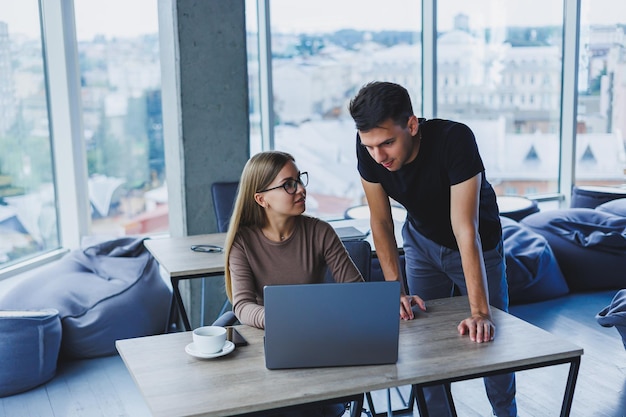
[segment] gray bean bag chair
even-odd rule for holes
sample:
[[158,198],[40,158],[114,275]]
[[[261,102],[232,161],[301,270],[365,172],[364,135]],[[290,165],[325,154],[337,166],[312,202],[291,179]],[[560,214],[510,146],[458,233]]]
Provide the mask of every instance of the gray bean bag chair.
[[625,348],[626,350],[626,289],[618,291],[611,303],[597,314],[596,318],[599,324],[605,327],[614,327],[618,330]]
[[56,372],[58,358],[61,341],[61,323],[57,311],[52,309],[38,311],[0,311],[0,397],[12,395],[31,389],[52,379]]
[[546,239],[541,235],[533,231],[514,220],[506,217],[501,217],[506,268],[510,305],[542,301],[562,296],[569,293],[569,288],[562,273],[552,250]]
[[542,235],[548,240],[569,287],[573,291],[581,291],[619,289],[626,286],[626,218],[594,209],[584,208],[545,211],[533,214],[521,220],[522,224]]
[[116,354],[115,340],[163,333],[167,327],[172,293],[161,277],[157,262],[144,247],[142,238],[126,237],[97,244],[84,249],[73,251],[55,263],[34,272],[0,296],[0,310],[31,310],[53,308],[59,311],[63,332],[61,347],[62,354],[76,358],[88,358]]

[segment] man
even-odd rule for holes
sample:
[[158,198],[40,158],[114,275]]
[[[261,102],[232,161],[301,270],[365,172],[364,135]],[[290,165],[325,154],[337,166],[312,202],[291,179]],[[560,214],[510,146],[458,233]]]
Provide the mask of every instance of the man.
[[[414,319],[412,304],[425,310],[424,300],[450,296],[456,290],[469,296],[470,316],[457,325],[459,333],[478,343],[489,342],[495,337],[495,325],[492,320],[490,305],[508,311],[508,297],[500,220],[494,190],[485,177],[484,168],[473,133],[467,126],[453,121],[436,119],[427,121],[414,116],[409,94],[403,86],[387,82],[373,82],[364,86],[350,102],[350,112],[356,124],[358,168],[371,216],[371,228],[378,257],[386,280],[399,280],[401,276],[390,203],[390,197],[404,206],[408,213],[403,232],[406,273],[409,295],[401,294],[401,319]],[[495,416],[516,416],[514,373],[502,376],[485,378],[485,385]],[[444,416],[449,414],[443,386],[425,391],[430,415]]]

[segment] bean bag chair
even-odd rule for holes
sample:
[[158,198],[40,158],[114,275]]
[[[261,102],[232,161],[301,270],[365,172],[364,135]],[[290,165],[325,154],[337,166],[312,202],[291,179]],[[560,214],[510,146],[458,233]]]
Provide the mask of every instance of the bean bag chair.
[[519,223],[509,218],[501,216],[503,235],[504,250],[506,262],[507,281],[509,289],[509,304],[519,304],[542,301],[562,296],[569,293],[569,288],[562,273],[552,250],[546,239],[542,236]]
[[622,338],[623,344],[626,350],[626,289],[618,291],[611,303],[597,314],[596,318],[599,324],[605,327],[610,327],[614,326],[618,331]]
[[602,204],[616,199],[625,198],[626,196],[626,188],[599,186],[576,186],[572,188],[571,208],[595,208]]
[[59,311],[63,330],[61,349],[63,355],[75,358],[88,358],[116,354],[115,340],[163,333],[167,327],[172,293],[160,275],[158,264],[144,246],[142,238],[126,237],[92,245],[82,250],[72,251],[61,259],[45,268],[35,271],[0,296],[0,309],[23,310],[53,308]]
[[521,220],[522,224],[542,235],[548,240],[569,287],[573,291],[583,291],[617,289],[623,288],[626,284],[626,218],[614,215],[594,209],[584,208],[545,211],[533,214]]
[[0,311],[0,374],[0,397],[12,395],[31,389],[52,379],[56,372],[57,364],[61,341],[61,323],[57,311],[52,309],[37,311]]
[[601,204],[594,209],[607,213],[612,214],[626,218],[626,198],[619,198],[621,199],[617,199]]

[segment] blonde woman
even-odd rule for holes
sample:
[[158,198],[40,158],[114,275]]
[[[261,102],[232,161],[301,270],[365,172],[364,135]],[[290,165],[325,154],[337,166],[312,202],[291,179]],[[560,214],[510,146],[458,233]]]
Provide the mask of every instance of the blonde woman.
[[254,155],[245,165],[240,181],[239,188],[227,234],[225,248],[226,267],[225,272],[225,286],[235,314],[241,323],[258,328],[264,328],[265,318],[263,303],[263,287],[267,285],[286,284],[307,284],[323,282],[327,266],[338,282],[358,282],[364,280],[334,230],[327,222],[303,214],[306,208],[306,187],[309,178],[306,172],[300,172],[293,157],[287,153],[276,151],[269,151]]
[[[308,182],[308,173],[299,171],[292,156],[286,152],[270,151],[254,155],[244,167],[225,243],[225,287],[234,312],[241,323],[258,328],[265,328],[265,313],[263,305],[263,289],[265,285],[289,284],[323,283],[327,267],[336,280],[342,282],[359,282],[364,280],[334,230],[328,223],[303,214],[306,208],[306,186]],[[312,403],[268,414],[272,417],[338,417],[344,414],[346,407],[344,402],[327,404]]]

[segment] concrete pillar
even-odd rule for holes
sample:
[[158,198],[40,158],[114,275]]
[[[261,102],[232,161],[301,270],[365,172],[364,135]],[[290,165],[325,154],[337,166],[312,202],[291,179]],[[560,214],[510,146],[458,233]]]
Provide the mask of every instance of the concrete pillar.
[[[183,236],[215,232],[217,230],[210,190],[212,182],[238,180],[249,153],[248,87],[245,19],[245,0],[159,0],[159,23],[162,69],[162,98],[167,185],[168,189],[170,232],[171,236]],[[225,298],[222,278],[205,279],[206,322],[210,323],[217,315]],[[200,300],[202,280],[194,280],[181,285],[193,327],[200,325]]]

